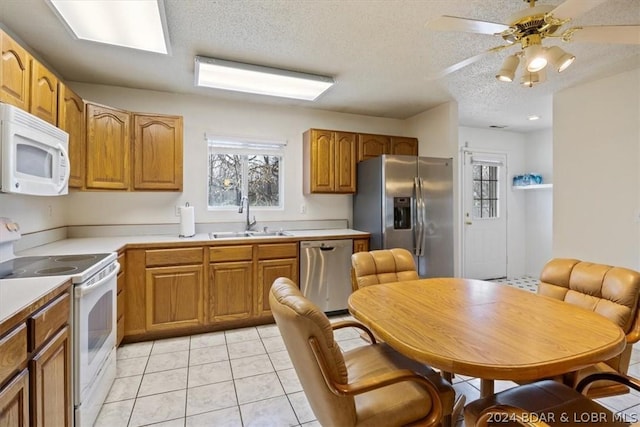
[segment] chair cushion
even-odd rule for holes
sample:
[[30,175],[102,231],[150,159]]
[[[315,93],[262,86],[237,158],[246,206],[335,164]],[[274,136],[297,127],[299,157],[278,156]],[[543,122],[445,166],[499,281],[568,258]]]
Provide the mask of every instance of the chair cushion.
[[541,273],[538,293],[576,305],[603,315],[619,326],[628,334],[636,325],[636,313],[640,291],[640,273],[628,269],[570,259],[560,259],[552,259],[546,264]]
[[[619,417],[615,417],[612,412],[592,400],[572,389],[560,383],[550,380],[546,380],[512,388],[488,397],[471,402],[465,407],[464,414],[465,426],[474,426],[480,413],[486,408],[496,405],[509,405],[521,408],[538,415],[538,421],[543,421],[548,424],[560,426],[583,425],[625,426],[630,425]],[[494,425],[507,426],[517,426],[521,425],[514,422],[501,422]]]
[[368,252],[359,252],[352,255],[352,264],[356,281],[359,288],[370,285],[408,280],[417,280],[419,277],[417,273],[413,256],[408,250],[399,248],[384,250],[376,250]]
[[[356,426],[361,427],[380,427],[401,426],[426,416],[431,406],[429,394],[418,383],[406,381],[354,396],[357,416]],[[400,354],[384,343],[355,348],[344,353],[344,357],[349,375],[349,383],[397,369],[409,369],[422,374],[431,380],[439,391],[443,406],[443,412],[445,416],[452,413],[455,397],[455,391],[436,371],[407,358]],[[402,395],[402,399],[397,398]]]

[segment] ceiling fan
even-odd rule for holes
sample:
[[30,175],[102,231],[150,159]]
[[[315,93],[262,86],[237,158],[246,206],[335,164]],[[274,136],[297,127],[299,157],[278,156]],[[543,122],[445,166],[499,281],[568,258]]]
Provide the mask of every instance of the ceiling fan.
[[545,80],[545,69],[549,63],[558,72],[562,72],[575,60],[575,56],[566,52],[558,46],[543,47],[544,38],[555,38],[567,42],[614,43],[615,44],[640,44],[640,25],[577,26],[562,30],[562,27],[574,18],[607,0],[567,0],[557,6],[549,5],[536,5],[536,0],[522,0],[530,6],[512,15],[505,24],[451,16],[442,16],[426,23],[428,29],[442,31],[460,31],[501,36],[507,44],[494,47],[451,66],[438,73],[437,77],[442,77],[480,60],[490,54],[519,45],[521,49],[506,58],[496,77],[499,81],[512,82],[518,67],[522,61],[522,85],[530,87]]

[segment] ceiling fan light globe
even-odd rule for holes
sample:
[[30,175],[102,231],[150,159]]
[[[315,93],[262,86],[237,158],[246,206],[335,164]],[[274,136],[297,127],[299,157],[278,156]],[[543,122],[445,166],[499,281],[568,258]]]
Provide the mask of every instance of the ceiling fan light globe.
[[496,79],[500,81],[508,82],[512,82],[515,77],[515,73],[519,64],[519,60],[518,56],[514,55],[509,55],[505,60],[500,70],[496,75]]
[[545,51],[541,45],[530,45],[525,48],[526,67],[529,72],[537,72],[541,70],[546,67],[548,61],[546,55]]
[[556,45],[547,50],[547,55],[550,61],[553,66],[558,72],[562,72],[572,64],[576,57],[572,54],[568,53]]

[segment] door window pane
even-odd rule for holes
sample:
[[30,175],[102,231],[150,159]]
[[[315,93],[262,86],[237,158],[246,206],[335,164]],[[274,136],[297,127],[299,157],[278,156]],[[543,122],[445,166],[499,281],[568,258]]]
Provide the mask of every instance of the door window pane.
[[494,166],[476,164],[472,165],[473,171],[473,217],[477,219],[480,218],[498,218],[498,204],[499,200],[498,187],[498,166]]

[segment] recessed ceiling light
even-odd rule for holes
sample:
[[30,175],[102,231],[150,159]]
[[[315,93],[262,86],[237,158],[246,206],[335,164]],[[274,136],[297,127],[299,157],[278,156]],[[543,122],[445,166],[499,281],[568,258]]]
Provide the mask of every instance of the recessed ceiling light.
[[333,78],[329,77],[261,66],[199,56],[195,57],[195,85],[200,86],[235,91],[306,100],[312,101],[334,84]]
[[162,0],[93,0],[89,1],[71,0],[47,0],[54,11],[61,19],[76,38],[86,40],[164,54],[168,53],[166,22],[164,12],[164,5]]
[[530,121],[540,120],[540,116],[536,115],[531,115],[526,118]]

